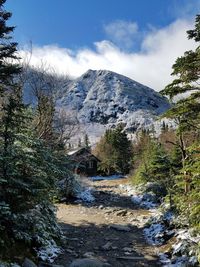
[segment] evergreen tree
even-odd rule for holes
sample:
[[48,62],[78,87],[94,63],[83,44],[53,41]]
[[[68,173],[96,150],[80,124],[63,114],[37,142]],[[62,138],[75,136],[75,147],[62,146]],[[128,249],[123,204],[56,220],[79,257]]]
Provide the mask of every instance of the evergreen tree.
[[172,149],[170,155],[171,164],[174,175],[180,174],[179,173],[182,168],[182,155],[181,150],[179,146],[175,144]]
[[82,142],[80,137],[78,140],[78,148],[81,148],[82,146]]
[[173,97],[183,93],[189,93],[189,96],[184,98],[180,100],[165,114],[169,117],[178,119],[180,124],[179,129],[180,127],[182,131],[189,128],[197,129],[200,122],[200,107],[199,103],[200,97],[200,88],[198,83],[200,76],[200,48],[199,44],[200,40],[200,15],[196,15],[196,20],[195,29],[187,31],[188,37],[190,39],[194,39],[197,43],[197,48],[193,51],[186,51],[184,56],[178,58],[173,66],[173,70],[172,75],[178,76],[173,82],[166,86],[164,90],[161,91],[161,93],[173,99]]
[[8,219],[11,214],[11,204],[12,200],[11,197],[12,193],[15,194],[15,188],[13,188],[13,183],[15,182],[12,171],[13,161],[15,157],[15,149],[12,148],[20,132],[20,128],[23,121],[23,106],[21,97],[22,93],[20,86],[16,81],[16,75],[20,73],[21,69],[17,64],[11,63],[13,59],[17,59],[16,55],[16,51],[17,43],[11,42],[11,38],[10,34],[14,31],[14,27],[7,27],[7,20],[11,17],[11,13],[4,10],[4,5],[5,1],[1,0],[0,3],[0,190],[0,231],[3,230],[4,232],[4,228],[8,223]]
[[[173,166],[175,170],[176,177],[176,189],[174,198],[176,206],[180,213],[190,220],[191,224],[199,228],[199,220],[200,222],[199,213],[200,208],[199,201],[199,188],[200,184],[199,173],[199,168],[200,164],[199,159],[199,141],[200,119],[200,88],[199,84],[200,74],[200,15],[196,15],[195,29],[187,31],[188,37],[196,42],[197,46],[194,51],[186,51],[183,56],[178,58],[173,66],[173,70],[172,75],[178,77],[173,82],[166,86],[162,93],[167,96],[172,100],[176,96],[180,94],[187,93],[183,99],[177,101],[168,112],[164,115],[174,119],[178,124],[177,134],[179,142],[177,143],[176,150],[174,155],[178,162],[173,162]],[[186,140],[188,132],[196,133],[197,139],[193,145],[187,145]],[[182,164],[182,169],[180,166],[180,152],[181,150]]]
[[120,125],[115,128],[117,129],[112,129],[106,130],[104,137],[101,139],[96,148],[96,152],[97,156],[101,159],[100,169],[108,174],[110,174],[114,172],[118,172],[123,173],[125,174],[129,172],[131,164],[132,152],[132,146],[130,140],[128,140],[127,136],[124,130],[122,125]]
[[[183,93],[189,93],[189,96],[183,98],[175,103],[172,107],[165,115],[176,120],[178,124],[178,128],[177,133],[179,140],[179,146],[181,150],[182,154],[182,160],[183,168],[185,168],[185,162],[188,157],[186,144],[184,136],[186,132],[191,130],[199,132],[200,128],[200,107],[199,103],[200,99],[200,88],[198,83],[200,76],[200,48],[199,44],[200,40],[200,15],[196,15],[196,20],[195,29],[187,31],[189,39],[194,39],[197,43],[197,48],[193,51],[186,51],[184,56],[178,58],[173,66],[173,71],[172,75],[176,75],[178,77],[171,84],[167,85],[161,93],[173,99],[173,97]],[[188,183],[187,174],[185,171],[184,174],[185,186],[186,194],[189,187]]]
[[[188,154],[189,156],[186,161],[184,168],[180,169],[180,173],[176,177],[176,191],[174,191],[174,199],[178,212],[187,219],[191,227],[194,227],[199,233],[200,229],[200,193],[199,195],[200,189],[200,146],[198,142],[188,148]],[[186,170],[187,174],[188,184],[189,187],[186,195],[185,191],[185,184],[182,178],[183,174]]]
[[11,14],[5,11],[3,5],[5,1],[0,0],[0,94],[0,178],[0,258],[10,256],[8,252],[12,246],[14,258],[16,254],[15,248],[20,244],[20,254],[27,252],[29,248],[33,247],[37,248],[48,244],[60,234],[55,219],[55,215],[53,210],[52,201],[55,195],[56,187],[56,182],[60,179],[68,177],[69,173],[66,168],[68,160],[62,149],[55,149],[52,145],[47,143],[47,138],[39,138],[38,133],[35,129],[34,118],[35,112],[24,105],[22,98],[22,89],[19,76],[21,69],[18,65],[11,63],[11,59],[16,59],[16,43],[11,43],[9,34],[13,31],[14,27],[7,27],[6,23]]
[[[135,161],[139,160],[139,164],[135,165],[135,169],[133,177],[133,183],[137,184],[140,183],[155,182],[160,187],[160,192],[154,192],[159,196],[164,196],[168,193],[170,197],[170,203],[172,203],[172,196],[174,181],[172,170],[171,161],[169,156],[164,149],[163,145],[156,139],[152,137],[148,134],[143,132],[140,137],[142,139],[137,142],[141,142],[141,146],[139,153],[135,154],[134,162]],[[134,146],[134,154],[138,150],[138,146]]]
[[90,144],[88,135],[86,134],[85,133],[84,140],[84,147],[88,149],[90,148]]
[[11,38],[10,34],[13,32],[14,28],[15,27],[7,26],[7,20],[11,17],[11,13],[4,10],[4,2],[5,4],[6,0],[0,0],[0,94],[1,98],[6,96],[4,95],[9,93],[11,88],[13,89],[16,85],[14,81],[15,75],[20,73],[21,68],[20,68],[18,64],[13,64],[13,59],[17,59],[16,50],[17,52],[17,43],[11,41],[12,36]]

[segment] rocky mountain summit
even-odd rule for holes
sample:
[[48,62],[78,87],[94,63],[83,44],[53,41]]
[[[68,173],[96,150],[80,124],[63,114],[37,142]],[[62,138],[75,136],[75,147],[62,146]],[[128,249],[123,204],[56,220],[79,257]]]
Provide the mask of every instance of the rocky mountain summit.
[[80,77],[67,83],[67,84],[60,95],[61,96],[57,101],[57,106],[71,111],[76,112],[78,120],[81,124],[98,125],[103,127],[112,126],[120,123],[124,123],[126,130],[132,132],[139,127],[149,125],[154,121],[156,117],[168,109],[170,105],[166,98],[162,96],[156,91],[133,80],[117,73],[105,70],[89,70]]

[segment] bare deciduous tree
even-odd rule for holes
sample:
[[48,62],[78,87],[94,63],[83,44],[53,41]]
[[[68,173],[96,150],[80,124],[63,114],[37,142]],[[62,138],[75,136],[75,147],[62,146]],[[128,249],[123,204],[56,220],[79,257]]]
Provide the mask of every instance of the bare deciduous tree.
[[76,113],[71,111],[68,111],[64,109],[61,108],[56,111],[55,122],[54,126],[57,132],[58,132],[59,140],[61,142],[62,142],[67,145],[68,144],[70,143],[70,139],[74,136],[76,135],[79,130],[80,126],[78,121]]

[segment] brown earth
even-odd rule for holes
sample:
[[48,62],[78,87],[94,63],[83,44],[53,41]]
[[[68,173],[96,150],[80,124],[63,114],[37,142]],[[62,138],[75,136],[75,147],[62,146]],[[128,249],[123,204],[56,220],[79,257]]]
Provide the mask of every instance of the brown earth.
[[94,189],[95,202],[89,204],[83,203],[76,203],[62,204],[58,205],[58,211],[57,215],[67,240],[63,254],[60,255],[56,261],[57,264],[68,266],[74,259],[87,257],[100,259],[114,267],[120,267],[145,266],[152,267],[161,266],[156,255],[156,248],[147,244],[143,235],[143,229],[144,223],[150,215],[150,211],[139,208],[132,203],[130,197],[123,191],[119,188],[119,184],[128,183],[128,179],[119,179],[110,181],[106,180],[92,182],[88,182]]

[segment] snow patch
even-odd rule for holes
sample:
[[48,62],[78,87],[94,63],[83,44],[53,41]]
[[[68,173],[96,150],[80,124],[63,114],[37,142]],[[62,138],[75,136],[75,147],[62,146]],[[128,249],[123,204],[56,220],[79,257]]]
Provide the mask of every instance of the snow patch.
[[159,223],[155,224],[150,225],[150,227],[144,229],[144,233],[147,240],[150,244],[155,245],[161,245],[164,241],[163,237],[162,239],[164,228],[165,230],[164,226]]
[[90,203],[95,201],[95,199],[93,195],[92,194],[92,189],[90,188],[86,189],[82,189],[84,190],[80,192],[76,195],[76,197],[78,200],[79,201],[87,202]]
[[[85,125],[84,130],[88,135],[91,143],[102,135],[106,129],[113,127],[120,123],[125,123],[125,129],[130,133],[132,133],[138,129],[145,127],[151,127],[159,115],[168,109],[170,106],[167,99],[152,89],[128,78],[122,75],[109,71],[102,70],[96,71],[89,70],[79,78],[69,81],[60,93],[56,103],[57,109],[62,108],[70,112],[76,112],[78,121],[82,126]],[[158,121],[159,129],[161,124]]]
[[62,249],[56,245],[55,241],[51,240],[52,241],[47,241],[47,242],[46,246],[42,247],[38,250],[36,251],[37,253],[38,258],[39,258],[43,261],[49,262],[52,263],[58,255],[62,253]]
[[177,237],[176,238],[176,242],[172,246],[170,252],[170,258],[168,252],[159,254],[160,260],[164,267],[169,267],[198,266],[198,260],[196,256],[196,252],[198,244],[200,241],[200,236],[193,236],[191,230],[192,229],[181,229],[177,230],[174,225],[174,220],[176,219],[173,213],[168,211],[164,213],[158,213],[153,216],[148,222],[149,226],[144,229],[144,234],[148,242],[153,245],[161,245],[165,243],[169,239],[173,236]]
[[[191,229],[175,229],[176,221],[180,219],[170,210],[169,204],[163,203],[160,206],[161,209],[158,209],[158,203],[153,202],[154,195],[151,191],[149,195],[148,189],[152,187],[148,185],[144,186],[119,185],[120,189],[126,192],[127,195],[131,197],[132,201],[137,205],[142,208],[148,208],[152,216],[146,221],[146,225],[143,231],[146,239],[148,243],[152,245],[159,246],[167,242],[171,237],[176,236],[176,242],[171,248],[170,252],[164,253],[159,254],[160,261],[163,265],[163,267],[179,267],[194,266],[198,266],[198,260],[196,256],[197,248],[200,241],[200,235],[194,237]],[[145,192],[146,189],[148,193]]]
[[[165,253],[160,253],[159,256],[160,261],[163,265],[163,267],[186,267],[188,266],[187,262],[188,264],[188,258],[185,256],[181,257],[177,257],[173,262],[169,259],[168,255],[164,254]],[[191,265],[189,266],[193,266],[195,265]]]
[[141,207],[142,208],[149,209],[153,209],[159,205],[153,201],[152,200],[154,196],[153,194],[148,194],[143,192],[143,194],[139,189],[139,188],[129,185],[119,185],[120,189],[125,190],[127,192],[128,196],[131,196],[131,199],[133,203]]
[[96,181],[107,180],[112,180],[125,178],[125,176],[121,174],[115,174],[117,175],[105,176],[95,176],[89,177],[92,181]]

